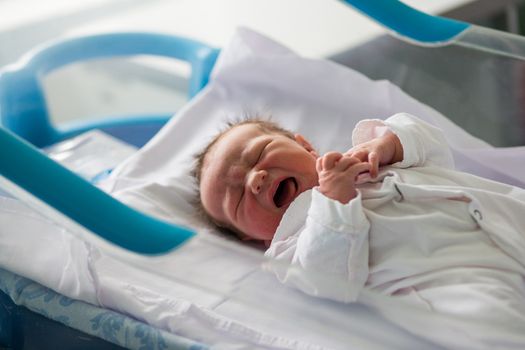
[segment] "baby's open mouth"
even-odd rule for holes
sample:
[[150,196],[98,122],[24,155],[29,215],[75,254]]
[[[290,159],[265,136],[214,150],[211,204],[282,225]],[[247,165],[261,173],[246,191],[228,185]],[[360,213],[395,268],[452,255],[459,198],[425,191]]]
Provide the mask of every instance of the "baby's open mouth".
[[295,197],[296,192],[298,187],[296,179],[292,177],[289,177],[280,182],[276,191],[273,198],[274,204],[279,208],[284,206],[292,202]]

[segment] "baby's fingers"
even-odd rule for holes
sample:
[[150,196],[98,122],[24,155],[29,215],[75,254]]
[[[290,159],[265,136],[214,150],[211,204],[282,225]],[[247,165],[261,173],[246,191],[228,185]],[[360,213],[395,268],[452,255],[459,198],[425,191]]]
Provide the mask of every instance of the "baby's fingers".
[[368,160],[368,151],[364,149],[360,149],[352,152],[349,152],[345,155],[353,157],[360,159],[359,160],[364,162]]
[[371,164],[367,162],[361,162],[351,166],[348,170],[350,173],[351,171],[352,176],[356,177],[361,173],[368,171],[370,171],[371,167]]
[[330,170],[335,166],[336,162],[340,160],[342,158],[342,154],[338,152],[329,152],[322,157],[322,170]]
[[380,157],[379,157],[378,153],[373,151],[368,155],[368,161],[370,164],[370,175],[372,178],[376,178],[378,174],[379,164]]
[[352,156],[345,155],[334,165],[334,170],[342,171],[346,171],[347,169],[355,164],[356,164],[362,161],[361,160],[357,158]]
[[316,161],[316,170],[318,174],[323,170],[322,165],[322,157],[318,157]]

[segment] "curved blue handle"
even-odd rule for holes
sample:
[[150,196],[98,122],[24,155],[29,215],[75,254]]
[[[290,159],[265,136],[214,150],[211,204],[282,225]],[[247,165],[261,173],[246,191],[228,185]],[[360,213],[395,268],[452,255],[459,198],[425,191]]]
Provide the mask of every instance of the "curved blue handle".
[[437,44],[446,42],[452,40],[469,27],[471,25],[464,22],[426,14],[415,9],[397,0],[341,0],[354,7],[368,16],[402,36],[423,44]]
[[190,63],[192,70],[190,81],[190,97],[192,97],[206,85],[211,70],[218,55],[219,50],[196,40],[171,35],[155,33],[113,33],[97,34],[60,40],[48,43],[44,46],[38,47],[28,54],[25,64],[26,68],[40,75],[44,75],[55,69],[75,62],[104,57],[143,55],[152,55],[170,57],[186,61]]
[[168,224],[141,213],[125,205],[118,201],[52,160],[29,144],[5,129],[0,127],[0,174],[9,180],[92,232],[113,243],[127,249],[144,254],[158,254],[167,252],[175,248],[193,236],[194,232],[188,229]]
[[[189,94],[191,98],[207,84],[211,70],[219,53],[218,49],[197,41],[172,35],[153,33],[108,33],[63,39],[51,42],[37,48],[27,54],[18,62],[3,69],[0,73],[0,120],[2,125],[37,146],[42,147],[55,143],[72,134],[76,134],[87,127],[70,130],[57,129],[49,120],[48,111],[40,79],[51,71],[68,64],[91,59],[120,56],[149,55],[169,57],[189,62],[191,66],[191,73],[189,85]],[[123,121],[115,120],[115,126],[123,126]],[[99,126],[95,124],[89,124],[90,129]]]

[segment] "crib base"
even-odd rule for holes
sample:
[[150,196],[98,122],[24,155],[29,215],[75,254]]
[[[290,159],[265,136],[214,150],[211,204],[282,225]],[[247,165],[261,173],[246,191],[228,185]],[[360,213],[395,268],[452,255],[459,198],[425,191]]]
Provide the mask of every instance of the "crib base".
[[99,338],[84,333],[47,318],[24,307],[14,304],[10,297],[4,293],[0,291],[0,349],[29,349],[48,350],[54,349],[87,350],[95,349],[104,350],[115,350],[124,348]]

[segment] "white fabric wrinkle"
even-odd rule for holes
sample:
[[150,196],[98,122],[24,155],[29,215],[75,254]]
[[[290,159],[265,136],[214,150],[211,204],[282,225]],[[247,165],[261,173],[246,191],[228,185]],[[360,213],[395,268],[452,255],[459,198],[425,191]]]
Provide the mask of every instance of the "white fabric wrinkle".
[[361,202],[361,194],[358,189],[357,196],[349,201],[347,204],[343,204],[336,200],[331,199],[321,194],[316,187],[313,192],[314,201],[308,212],[308,216],[315,220],[319,224],[334,232],[352,235],[360,234],[368,223],[364,214]]
[[399,163],[392,165],[404,168],[415,166],[427,166],[431,164],[452,169],[454,168],[454,162],[451,151],[443,134],[439,129],[407,113],[398,113],[388,118],[384,122],[394,134],[398,136],[403,147],[404,153],[404,159]]
[[363,119],[357,123],[352,132],[352,144],[354,147],[358,145],[379,137],[386,135],[390,130],[386,125],[383,120],[375,119]]

